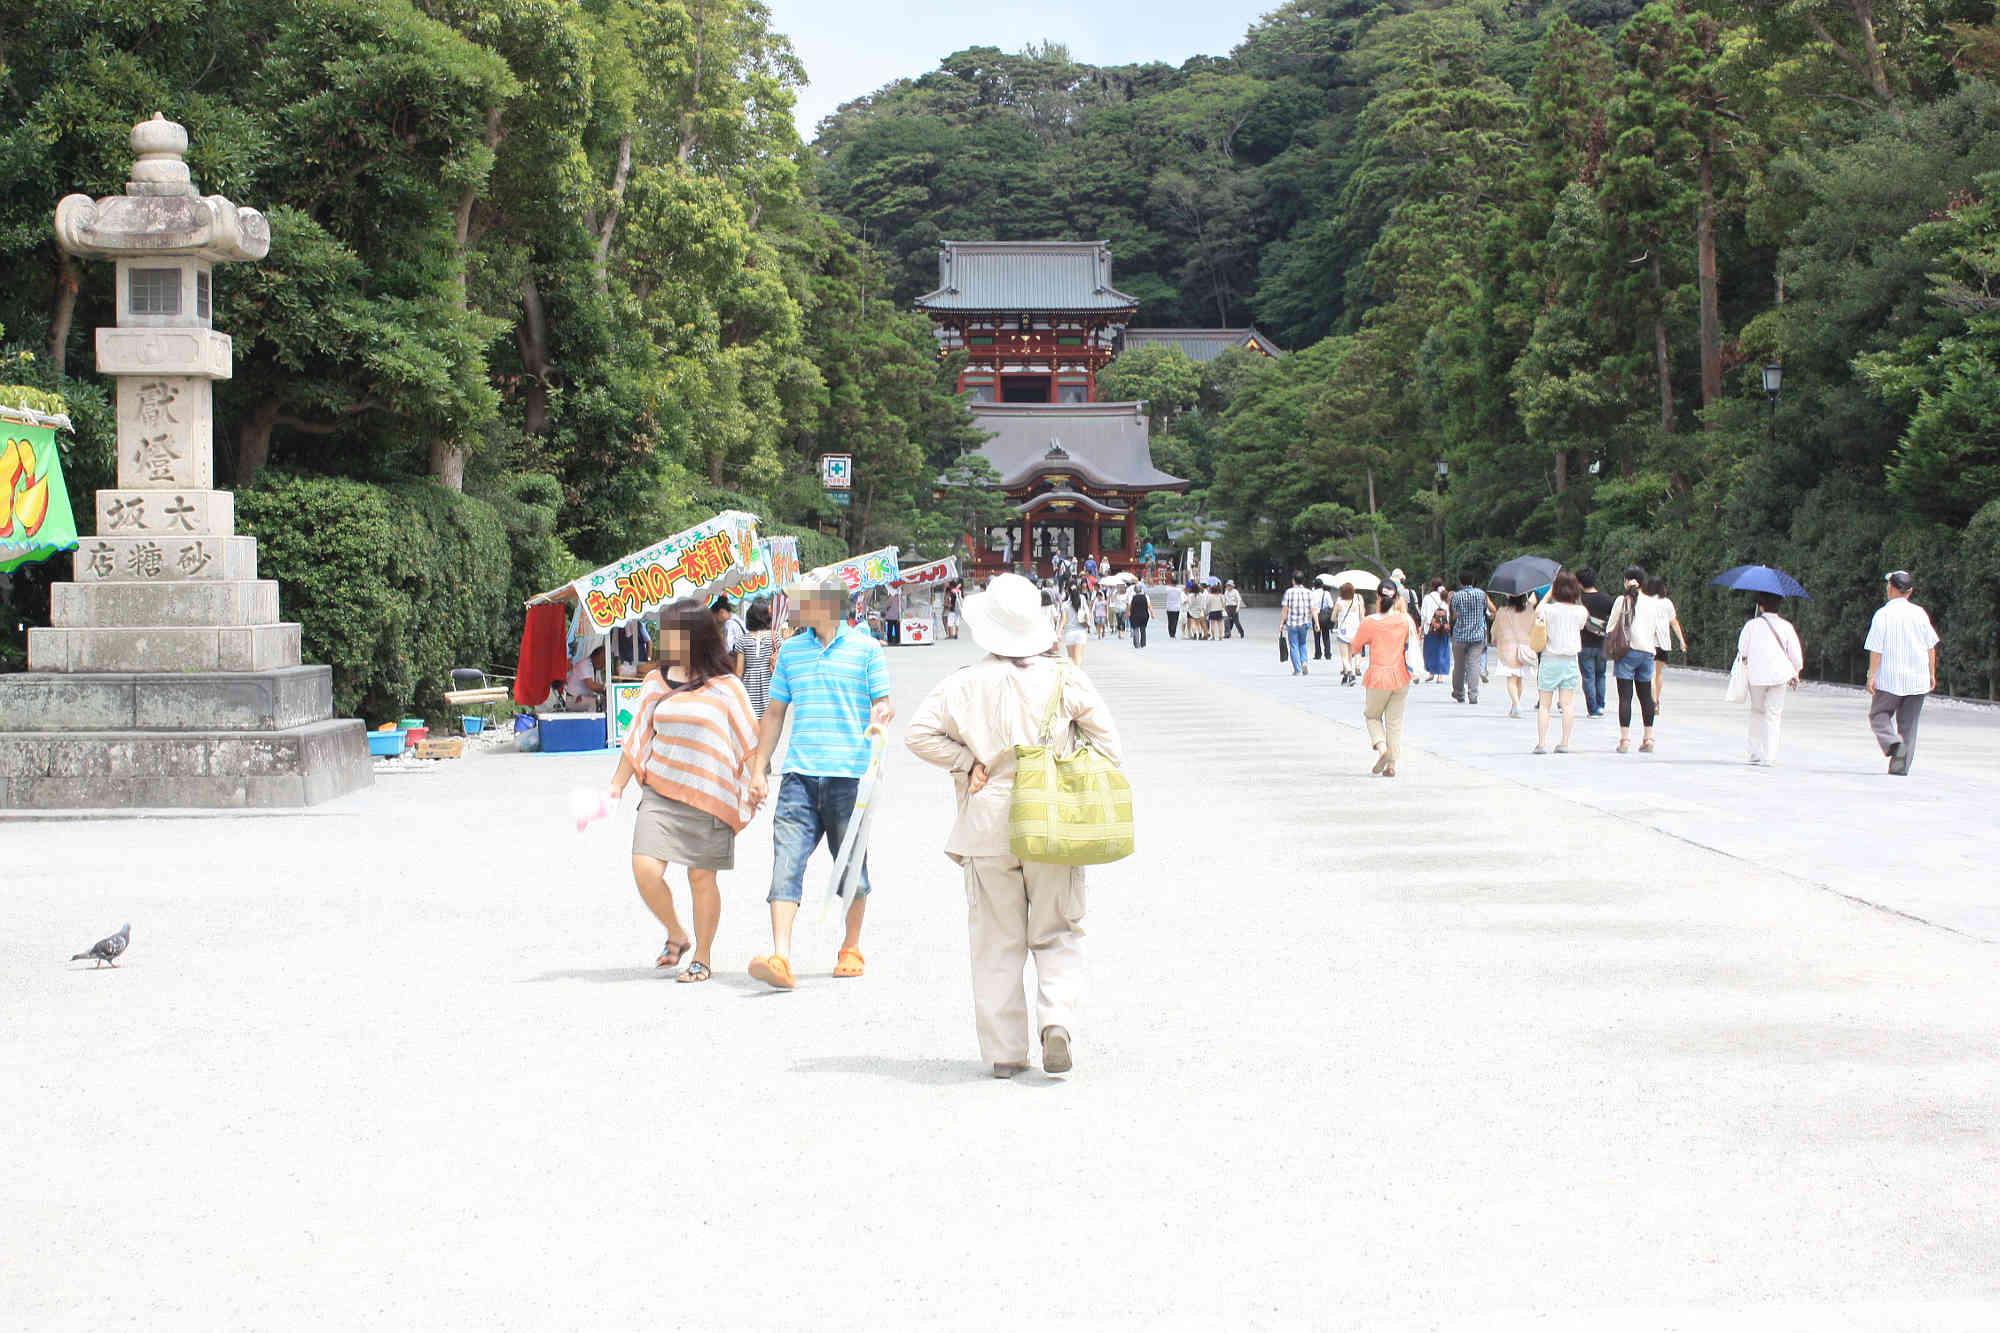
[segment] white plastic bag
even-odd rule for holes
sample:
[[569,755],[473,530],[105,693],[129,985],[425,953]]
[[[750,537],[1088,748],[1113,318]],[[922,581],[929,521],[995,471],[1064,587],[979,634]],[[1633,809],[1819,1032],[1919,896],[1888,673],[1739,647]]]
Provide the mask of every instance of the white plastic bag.
[[1725,690],[1725,700],[1730,703],[1741,703],[1747,700],[1749,685],[1747,675],[1747,659],[1739,655],[1733,664]]

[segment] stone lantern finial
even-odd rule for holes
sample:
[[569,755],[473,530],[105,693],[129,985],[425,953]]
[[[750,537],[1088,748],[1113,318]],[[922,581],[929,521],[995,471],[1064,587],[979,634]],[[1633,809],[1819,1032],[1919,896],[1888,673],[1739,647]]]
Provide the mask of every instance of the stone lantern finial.
[[200,197],[184,158],[190,139],[184,127],[158,114],[134,125],[129,139],[136,156],[124,194],[94,200],[84,195],[68,195],[58,205],[54,221],[58,244],[65,252],[82,257],[120,259],[184,256],[216,263],[255,261],[264,258],[271,242],[268,221],[257,210],[238,206],[220,195]]
[[185,128],[156,112],[152,120],[137,123],[130,133],[130,143],[136,157],[126,188],[127,196],[194,196],[196,192],[184,156],[190,140]]

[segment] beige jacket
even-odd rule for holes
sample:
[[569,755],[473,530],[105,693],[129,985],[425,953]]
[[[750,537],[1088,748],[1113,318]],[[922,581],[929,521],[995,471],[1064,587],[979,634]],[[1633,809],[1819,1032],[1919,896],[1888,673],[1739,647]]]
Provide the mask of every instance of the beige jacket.
[[[944,850],[957,862],[971,856],[1005,856],[1009,850],[1008,818],[1015,767],[1014,746],[1042,742],[1041,722],[1061,675],[1063,695],[1054,742],[1060,753],[1068,753],[1082,739],[1114,763],[1120,762],[1119,740],[1109,712],[1091,680],[1081,669],[1046,657],[1032,659],[1022,668],[1009,659],[991,657],[941,680],[922,704],[906,732],[906,745],[916,756],[953,774],[959,809]],[[981,792],[967,798],[968,775],[976,762],[986,766],[990,778]]]

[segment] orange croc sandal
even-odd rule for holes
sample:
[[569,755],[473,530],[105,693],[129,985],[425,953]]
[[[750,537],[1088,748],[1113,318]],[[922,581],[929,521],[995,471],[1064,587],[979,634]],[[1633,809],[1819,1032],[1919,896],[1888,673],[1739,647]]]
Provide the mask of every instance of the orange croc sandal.
[[838,953],[836,966],[832,975],[837,978],[857,978],[864,975],[865,961],[860,950],[853,947],[844,947]]
[[787,960],[782,956],[754,957],[749,966],[749,972],[752,977],[776,989],[790,990],[795,988],[796,982]]

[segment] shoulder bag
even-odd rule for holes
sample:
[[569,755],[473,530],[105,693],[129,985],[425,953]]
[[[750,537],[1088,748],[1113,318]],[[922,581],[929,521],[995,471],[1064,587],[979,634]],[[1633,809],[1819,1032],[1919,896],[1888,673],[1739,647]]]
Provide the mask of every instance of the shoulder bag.
[[[1043,718],[1041,744],[1015,746],[1016,770],[1009,812],[1010,851],[1022,861],[1073,866],[1105,864],[1131,856],[1135,845],[1130,784],[1119,768],[1086,741],[1067,755],[1056,754],[1056,739],[1067,672],[1059,669],[1057,685]],[[1064,718],[1060,730],[1070,730]]]
[[1636,597],[1621,597],[1614,607],[1604,635],[1603,656],[1606,663],[1617,663],[1631,651],[1631,622],[1636,610]]
[[1546,651],[1549,639],[1549,629],[1544,619],[1539,615],[1531,628],[1529,638],[1529,646],[1531,651],[1538,656]]

